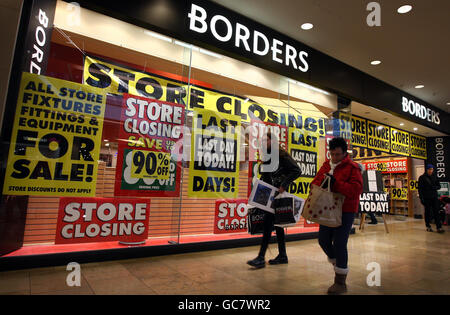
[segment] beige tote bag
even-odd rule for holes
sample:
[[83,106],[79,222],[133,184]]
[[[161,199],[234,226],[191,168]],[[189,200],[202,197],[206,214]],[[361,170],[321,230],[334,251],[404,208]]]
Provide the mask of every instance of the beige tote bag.
[[[330,177],[326,176],[320,187],[316,185],[311,185],[310,192],[305,204],[302,214],[303,217],[308,220],[329,227],[339,227],[342,223],[342,207],[345,197],[344,195],[330,191]],[[323,188],[328,181],[328,189]]]

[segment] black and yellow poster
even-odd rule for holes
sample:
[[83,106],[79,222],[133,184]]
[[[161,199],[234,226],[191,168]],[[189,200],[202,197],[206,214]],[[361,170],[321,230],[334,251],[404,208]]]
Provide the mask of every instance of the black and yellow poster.
[[74,196],[95,196],[98,162],[99,157],[105,108],[105,97],[103,90],[80,84],[54,78],[27,73],[23,73],[18,98],[9,152],[3,193],[7,195]]
[[408,188],[391,188],[391,198],[394,200],[408,200]]
[[367,123],[368,148],[385,152],[390,152],[390,127],[379,123],[368,120]]
[[410,151],[411,157],[413,157],[421,159],[427,159],[427,151],[426,138],[424,137],[413,134],[410,134]]
[[284,126],[296,125],[313,132],[319,130],[324,135],[324,125],[323,118],[305,117],[300,113],[293,114],[289,106],[275,108],[271,106],[254,102],[248,98],[232,95],[194,84],[188,86],[187,82],[178,81],[158,74],[139,71],[121,66],[92,57],[86,56],[84,61],[83,82],[93,87],[101,88],[104,93],[120,94],[127,93],[152,99],[185,105],[187,110],[203,109],[239,117],[241,121],[250,123],[252,119]]
[[345,112],[339,112],[339,119],[337,122],[339,125],[339,129],[338,127],[339,133],[339,137],[341,137],[345,139],[351,139],[352,135],[352,115]]
[[367,138],[367,120],[358,117],[352,116],[351,120],[351,124],[352,138],[351,136],[353,146],[366,147],[367,147],[368,143]]
[[391,151],[392,153],[404,156],[408,156],[410,155],[409,138],[409,133],[392,127],[390,128],[391,142]]
[[195,110],[193,118],[193,124],[191,140],[191,156],[189,166],[189,177],[188,196],[200,198],[234,198],[238,197],[240,132],[241,124],[240,117],[207,110]]
[[318,132],[312,132],[297,128],[290,127],[289,130],[289,152],[293,158],[298,164],[301,170],[301,176],[292,183],[289,188],[290,193],[306,199],[309,193],[310,184],[317,173],[319,167],[318,162],[319,134]]

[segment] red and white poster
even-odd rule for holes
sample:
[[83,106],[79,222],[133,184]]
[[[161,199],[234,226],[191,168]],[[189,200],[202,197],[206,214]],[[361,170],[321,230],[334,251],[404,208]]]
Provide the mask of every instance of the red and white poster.
[[148,232],[150,203],[150,199],[129,199],[107,198],[73,198],[67,197],[60,199],[59,210],[55,240],[55,244],[66,244],[96,242],[121,241],[126,242],[139,242],[148,239]]
[[122,113],[120,125],[115,187],[114,192],[116,196],[145,196],[178,197],[180,193],[181,171],[181,161],[183,134],[183,129],[185,118],[185,109],[183,105],[136,96],[128,94],[123,95]]
[[366,170],[373,170],[380,171],[383,173],[408,173],[407,159],[400,159],[398,160],[382,161],[368,162],[362,163],[364,166]]
[[247,199],[222,199],[216,201],[215,215],[214,230],[214,234],[236,233],[243,232],[247,232]]

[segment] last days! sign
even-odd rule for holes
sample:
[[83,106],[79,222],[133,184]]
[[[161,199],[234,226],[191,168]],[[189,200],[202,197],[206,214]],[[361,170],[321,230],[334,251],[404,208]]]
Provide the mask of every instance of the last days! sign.
[[240,117],[215,112],[206,110],[199,110],[194,112],[192,133],[191,138],[191,157],[189,171],[188,196],[202,198],[236,198],[238,194],[239,164],[239,158],[240,136],[238,131],[241,126],[241,122]]
[[3,194],[10,195],[87,196],[94,196],[95,192],[99,157],[105,108],[105,96],[100,89],[59,79],[27,73],[23,73],[20,87],[9,150]]

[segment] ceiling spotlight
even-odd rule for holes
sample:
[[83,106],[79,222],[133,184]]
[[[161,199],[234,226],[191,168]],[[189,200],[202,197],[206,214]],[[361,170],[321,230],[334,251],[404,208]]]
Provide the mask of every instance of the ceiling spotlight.
[[371,65],[377,65],[381,64],[381,61],[377,60],[375,60],[371,62]]
[[416,127],[413,128],[415,132],[416,131],[419,129]]
[[404,126],[404,123],[400,123],[400,126]]
[[425,88],[424,87],[424,85],[418,85],[414,87],[417,89]]
[[450,102],[445,103],[448,105],[450,105]]
[[305,23],[301,25],[301,28],[304,30],[309,30],[313,28],[313,24],[309,23]]
[[400,7],[399,7],[397,11],[398,13],[403,14],[410,12],[412,10],[412,6],[410,5],[404,5]]

